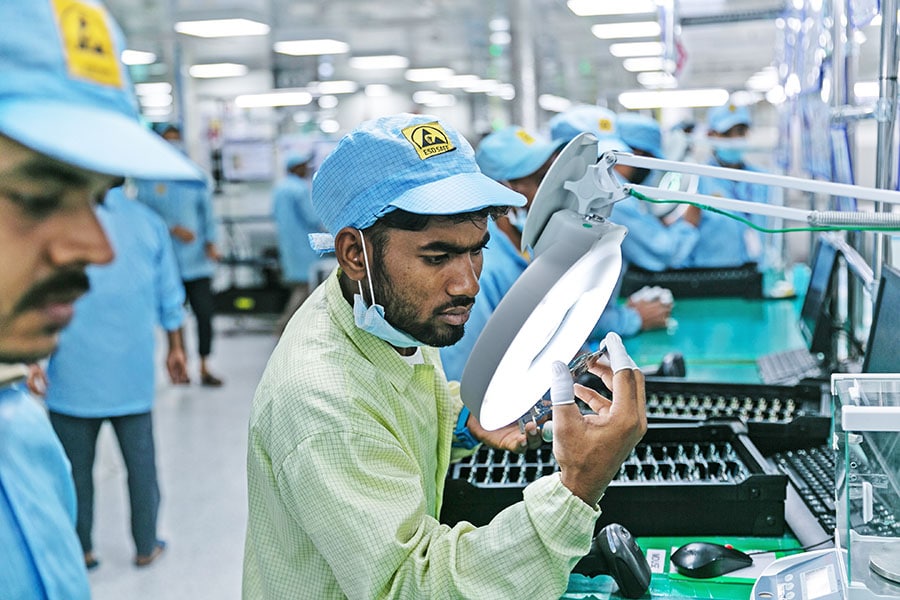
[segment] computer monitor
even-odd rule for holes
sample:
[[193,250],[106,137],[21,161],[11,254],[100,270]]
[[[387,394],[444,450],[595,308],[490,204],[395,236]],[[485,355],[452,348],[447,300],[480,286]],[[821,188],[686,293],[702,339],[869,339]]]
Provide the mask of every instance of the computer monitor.
[[838,250],[825,236],[820,235],[817,240],[812,263],[809,283],[800,314],[799,329],[811,353],[831,354],[831,330],[832,326],[831,299],[833,295],[835,270],[837,263]]
[[863,373],[895,373],[900,372],[900,270],[885,264],[882,270],[882,276],[877,296],[864,357],[863,368]]

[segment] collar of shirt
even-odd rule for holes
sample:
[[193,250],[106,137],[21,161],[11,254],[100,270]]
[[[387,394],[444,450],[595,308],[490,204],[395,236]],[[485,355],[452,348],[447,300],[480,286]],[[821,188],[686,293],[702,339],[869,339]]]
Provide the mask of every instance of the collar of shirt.
[[24,379],[28,377],[28,367],[24,364],[8,364],[0,363],[0,387],[3,387]]

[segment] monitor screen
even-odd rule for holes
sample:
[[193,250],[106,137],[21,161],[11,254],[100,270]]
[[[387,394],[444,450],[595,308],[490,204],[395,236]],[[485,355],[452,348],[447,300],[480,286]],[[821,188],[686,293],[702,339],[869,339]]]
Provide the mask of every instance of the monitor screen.
[[885,265],[882,270],[882,276],[876,300],[874,311],[864,358],[863,369],[864,373],[895,373],[900,372],[900,316],[900,271],[893,267]]
[[814,253],[808,287],[801,310],[799,326],[810,352],[829,355],[831,348],[831,314],[830,301],[832,296],[834,275],[838,252],[825,236],[819,236]]

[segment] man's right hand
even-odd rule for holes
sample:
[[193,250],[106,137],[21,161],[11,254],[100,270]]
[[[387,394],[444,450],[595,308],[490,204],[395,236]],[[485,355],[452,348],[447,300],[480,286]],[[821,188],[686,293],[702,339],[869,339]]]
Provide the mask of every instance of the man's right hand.
[[588,369],[600,377],[612,393],[612,401],[592,389],[572,383],[568,369],[555,371],[552,390],[563,389],[567,383],[555,378],[568,378],[576,396],[589,405],[594,413],[583,415],[575,403],[553,405],[553,452],[560,469],[561,483],[590,506],[595,506],[627,457],[646,432],[647,426],[643,375],[627,354],[619,336],[613,332],[605,337],[609,354],[609,365],[597,359]]
[[195,236],[194,232],[180,225],[176,225],[171,228],[171,234],[175,237],[180,241],[184,243],[189,243],[195,240]]
[[629,301],[628,306],[633,307],[641,319],[641,330],[645,331],[664,328],[667,326],[667,322],[672,310],[672,304],[666,304],[659,300],[640,300],[636,301]]

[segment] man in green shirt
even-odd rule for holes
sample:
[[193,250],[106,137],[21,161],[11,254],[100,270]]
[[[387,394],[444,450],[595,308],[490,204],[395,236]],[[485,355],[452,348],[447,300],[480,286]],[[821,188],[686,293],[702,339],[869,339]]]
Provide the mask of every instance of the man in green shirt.
[[[462,429],[456,425],[463,407],[457,389],[447,384],[436,348],[460,339],[478,287],[483,248],[488,244],[487,219],[502,207],[523,205],[525,198],[479,173],[471,146],[455,131],[433,117],[403,114],[367,122],[343,138],[322,165],[313,182],[313,205],[330,234],[339,267],[293,316],[268,363],[252,404],[248,453],[249,514],[244,563],[243,598],[335,598],[554,598],[564,593],[571,568],[588,552],[603,491],[645,430],[643,379],[614,333],[609,339],[611,365],[594,367],[614,391],[614,403],[581,386],[575,390],[597,413],[584,417],[574,404],[554,406],[554,452],[562,471],[535,481],[524,489],[524,500],[504,510],[484,528],[461,522],[452,528],[439,523],[444,478],[451,460],[465,452],[453,447]],[[515,424],[487,433],[470,414],[464,423],[479,442],[518,452],[541,443],[533,423],[521,434]]]

